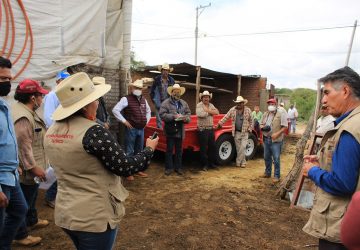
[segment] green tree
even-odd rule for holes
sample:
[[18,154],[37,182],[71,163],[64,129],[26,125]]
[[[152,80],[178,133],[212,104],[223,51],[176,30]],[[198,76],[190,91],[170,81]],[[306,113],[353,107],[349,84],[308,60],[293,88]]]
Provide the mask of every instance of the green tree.
[[311,89],[301,88],[297,88],[299,89],[294,89],[290,97],[290,100],[291,104],[295,104],[297,110],[299,114],[299,119],[307,122],[311,114],[315,107],[316,97],[316,91]]
[[293,92],[293,90],[288,88],[276,88],[275,91],[276,94],[283,94],[291,96],[291,95]]
[[145,61],[137,60],[136,61],[136,56],[134,51],[131,51],[130,54],[131,66],[131,70],[137,70],[146,66],[146,65]]

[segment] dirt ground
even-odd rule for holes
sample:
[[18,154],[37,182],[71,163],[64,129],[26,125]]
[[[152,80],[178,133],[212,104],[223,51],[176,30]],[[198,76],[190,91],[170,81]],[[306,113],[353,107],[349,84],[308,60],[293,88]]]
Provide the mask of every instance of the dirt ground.
[[[193,153],[184,154],[184,167],[186,172],[184,176],[163,176],[164,154],[157,154],[148,172],[149,178],[137,178],[132,182],[123,183],[130,192],[130,196],[126,202],[126,214],[121,223],[116,242],[115,249],[285,249],[315,249],[312,245],[316,245],[317,240],[303,233],[301,229],[306,222],[309,214],[301,210],[290,210],[288,201],[279,200],[275,195],[278,186],[273,185],[271,179],[265,179],[257,178],[264,172],[264,163],[260,151],[254,160],[248,161],[247,168],[237,168],[233,165],[222,167],[218,170],[203,172],[198,169],[198,155]],[[42,244],[32,249],[74,249],[71,240],[53,223],[53,210],[44,205],[44,192],[41,192],[38,200],[39,218],[50,219],[50,224],[47,228],[31,232],[32,235],[44,237]],[[281,159],[281,173],[284,178],[293,165],[295,146],[288,143]],[[18,250],[26,248],[13,247]]]

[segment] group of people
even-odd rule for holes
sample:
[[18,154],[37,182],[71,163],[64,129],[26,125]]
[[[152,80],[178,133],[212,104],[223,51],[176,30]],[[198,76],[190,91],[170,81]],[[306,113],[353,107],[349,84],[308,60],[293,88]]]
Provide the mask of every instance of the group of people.
[[[27,79],[20,82],[15,91],[15,103],[11,108],[3,98],[11,91],[11,61],[0,56],[0,249],[10,249],[12,242],[27,246],[38,244],[42,238],[30,236],[28,231],[47,226],[49,221],[37,217],[36,205],[39,184],[35,179],[46,180],[46,169],[50,166],[56,170],[57,182],[47,191],[46,200],[51,207],[55,206],[55,223],[70,237],[77,249],[111,249],[115,241],[119,223],[124,214],[124,202],[128,194],[121,181],[120,176],[133,180],[135,174],[144,178],[159,138],[144,138],[144,128],[149,121],[151,114],[149,103],[142,94],[144,87],[143,79],[135,81],[129,85],[129,94],[121,98],[112,111],[114,115],[125,127],[125,149],[121,148],[109,130],[110,122],[103,97],[111,88],[102,77],[89,78],[87,74],[82,72],[71,75],[64,71],[58,74],[56,89],[49,93],[35,80]],[[313,208],[308,222],[302,230],[319,239],[319,249],[357,249],[360,245],[358,236],[360,220],[358,216],[360,183],[359,177],[360,159],[360,76],[348,66],[329,74],[320,80],[324,83],[321,114],[319,132],[325,135],[319,143],[319,154],[305,156],[304,175],[310,178],[317,187]],[[257,106],[253,112],[246,105],[248,101],[239,95],[234,101],[234,105],[218,123],[214,125],[214,116],[220,113],[212,102],[213,94],[206,90],[200,93],[196,111],[202,170],[216,168],[214,132],[230,120],[237,153],[236,167],[247,167],[245,151],[249,134],[255,132],[263,135],[265,170],[261,177],[271,178],[274,163],[273,182],[280,182],[280,157],[284,134],[288,126],[288,112],[272,98],[267,101],[267,111],[262,114]],[[160,66],[161,75],[155,78],[150,95],[156,109],[157,127],[163,128],[166,139],[165,175],[177,174],[183,176],[182,161],[182,145],[185,135],[185,124],[190,122],[190,107],[182,97],[187,90],[175,82],[169,74],[172,70],[167,63]],[[37,113],[44,100],[44,119]]]

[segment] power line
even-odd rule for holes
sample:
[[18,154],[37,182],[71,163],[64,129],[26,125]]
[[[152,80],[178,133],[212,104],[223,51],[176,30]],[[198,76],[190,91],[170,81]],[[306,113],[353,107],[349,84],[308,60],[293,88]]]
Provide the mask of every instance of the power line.
[[[355,26],[337,26],[333,27],[316,28],[302,29],[287,30],[277,31],[257,32],[245,33],[231,34],[215,35],[211,35],[205,36],[210,38],[215,37],[224,37],[243,36],[264,35],[278,34],[289,33],[304,32],[315,31],[332,30],[337,29],[352,28]],[[134,39],[131,41],[140,42],[152,41],[161,40],[176,40],[193,39],[193,37],[188,36],[190,37],[178,37],[162,38],[158,38],[138,39]]]

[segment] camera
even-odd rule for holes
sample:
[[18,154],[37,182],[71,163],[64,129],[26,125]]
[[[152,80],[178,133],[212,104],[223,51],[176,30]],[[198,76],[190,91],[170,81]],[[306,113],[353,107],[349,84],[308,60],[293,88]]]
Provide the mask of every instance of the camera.
[[264,132],[269,132],[271,130],[271,126],[269,125],[267,125],[262,128],[260,129]]

